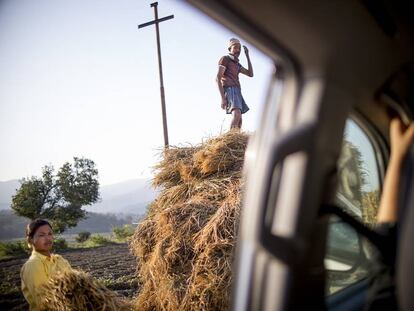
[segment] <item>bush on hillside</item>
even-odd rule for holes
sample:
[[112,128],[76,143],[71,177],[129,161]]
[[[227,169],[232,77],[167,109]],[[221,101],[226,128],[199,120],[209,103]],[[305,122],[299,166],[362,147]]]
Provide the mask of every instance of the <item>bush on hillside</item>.
[[117,240],[120,241],[125,241],[134,234],[134,229],[131,225],[125,224],[124,226],[120,227],[114,227],[112,228],[112,232]]
[[53,247],[55,251],[65,250],[68,249],[68,245],[66,240],[63,238],[55,238],[53,243]]
[[100,234],[95,234],[97,235],[93,235],[90,237],[88,242],[92,245],[90,246],[101,246],[108,245],[113,243],[111,240]]
[[86,241],[90,238],[91,234],[90,232],[86,231],[81,231],[83,232],[79,232],[77,237],[75,238],[78,243],[82,243]]
[[28,246],[26,241],[24,240],[18,240],[20,241],[8,242],[0,242],[0,257],[16,257],[26,255],[30,253],[31,251]]

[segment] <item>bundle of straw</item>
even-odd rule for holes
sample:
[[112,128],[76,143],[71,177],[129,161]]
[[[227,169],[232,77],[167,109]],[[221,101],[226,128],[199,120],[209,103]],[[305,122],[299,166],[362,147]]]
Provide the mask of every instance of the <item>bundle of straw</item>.
[[106,311],[113,311],[118,310],[123,311],[130,310],[134,310],[132,303],[123,298],[119,297],[115,293],[99,283],[85,272],[77,270],[72,270],[61,273],[58,273],[49,279],[49,281],[42,287],[40,297],[41,297],[40,310],[55,311],[99,310]]
[[156,167],[156,175],[153,181],[154,186],[163,187],[159,196],[151,205],[147,216],[138,226],[130,243],[130,247],[137,259],[138,265],[137,275],[142,286],[134,302],[137,310],[228,310],[231,281],[231,269],[240,211],[241,171],[248,138],[246,134],[234,131],[211,139],[196,147],[175,148],[171,147],[163,153],[163,159]]

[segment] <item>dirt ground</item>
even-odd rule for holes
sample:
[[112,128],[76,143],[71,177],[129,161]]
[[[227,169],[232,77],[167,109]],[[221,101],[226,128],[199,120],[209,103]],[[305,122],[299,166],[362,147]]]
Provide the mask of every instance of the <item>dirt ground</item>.
[[[129,252],[127,244],[114,244],[95,248],[87,249],[71,250],[64,252],[60,252],[71,264],[75,268],[81,269],[89,273],[100,281],[109,288],[124,296],[129,297],[133,297],[139,287],[135,277],[136,265],[136,260]],[[20,290],[20,270],[27,257],[0,261],[0,310],[28,310],[28,306]]]

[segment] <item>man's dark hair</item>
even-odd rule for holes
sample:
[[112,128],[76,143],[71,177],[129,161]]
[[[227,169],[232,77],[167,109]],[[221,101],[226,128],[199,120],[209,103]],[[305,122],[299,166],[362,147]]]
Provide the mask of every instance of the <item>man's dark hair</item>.
[[41,219],[35,219],[28,224],[26,228],[26,237],[29,238],[33,238],[34,235],[40,226],[47,225],[52,229],[53,229],[51,225],[47,220]]

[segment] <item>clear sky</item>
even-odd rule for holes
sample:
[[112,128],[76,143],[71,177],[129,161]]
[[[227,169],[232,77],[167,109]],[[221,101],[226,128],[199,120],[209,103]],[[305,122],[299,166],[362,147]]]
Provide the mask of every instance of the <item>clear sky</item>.
[[[163,138],[155,32],[154,26],[138,30],[137,25],[152,20],[154,13],[148,0],[0,0],[0,181],[40,175],[41,167],[49,163],[57,168],[74,157],[86,157],[94,160],[99,171],[101,184],[105,185],[135,178],[149,177],[163,145]],[[175,18],[160,24],[163,65],[170,145],[194,144],[228,129],[231,120],[220,107],[220,98],[215,81],[218,59],[227,53],[227,41],[233,34],[181,1],[159,0],[159,17],[175,14]],[[251,110],[244,115],[243,128],[253,132],[257,127],[272,69],[271,60],[242,40],[249,47],[255,75],[252,79],[241,75],[242,92]],[[242,65],[247,66],[246,59],[243,53],[240,58]]]

